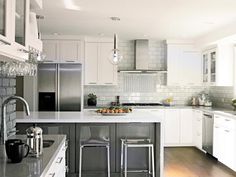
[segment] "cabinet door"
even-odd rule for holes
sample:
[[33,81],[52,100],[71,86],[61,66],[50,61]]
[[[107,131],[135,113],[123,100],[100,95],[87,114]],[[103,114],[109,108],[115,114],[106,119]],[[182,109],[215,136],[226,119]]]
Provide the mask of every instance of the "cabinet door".
[[67,40],[69,41],[60,41],[59,44],[59,58],[60,62],[78,62],[80,61],[79,54],[80,45],[79,41],[71,41]]
[[203,83],[208,83],[209,81],[209,57],[207,52],[206,52],[204,53],[203,54]]
[[177,109],[170,109],[165,111],[164,128],[164,145],[168,146],[169,145],[175,145],[180,143],[180,111]]
[[28,34],[29,15],[29,11],[30,7],[29,4],[29,0],[15,0],[15,35],[15,41],[18,45],[19,44],[23,46],[26,46],[26,34]]
[[213,138],[213,156],[217,158],[218,160],[222,162],[222,161],[224,157],[224,143],[226,142],[222,143],[223,139],[225,142],[224,137],[224,126],[223,128],[224,123],[224,119],[223,117],[218,115],[214,115],[214,121]]
[[224,140],[223,138],[224,143],[222,143],[222,140],[221,143],[225,145],[223,146],[225,147],[223,153],[224,153],[222,159],[222,161],[224,164],[232,169],[235,169],[235,161],[236,156],[235,149],[236,149],[235,142],[236,138],[235,133],[236,131],[232,129],[224,128],[223,133]]
[[192,145],[193,141],[193,134],[192,136],[193,128],[193,114],[192,109],[183,109],[181,110],[180,111],[180,143],[186,145]]
[[193,110],[193,121],[194,119],[193,128],[193,132],[194,144],[198,149],[202,149],[202,111],[197,110]]
[[58,42],[54,40],[44,40],[43,43],[43,52],[45,53],[46,57],[45,61],[43,62],[58,62],[58,50],[57,52],[58,48],[57,49],[58,45]]
[[10,44],[10,38],[12,34],[11,33],[11,23],[9,23],[13,20],[11,18],[12,16],[12,1],[6,0],[0,0],[0,41],[8,45]]
[[181,85],[182,80],[181,82],[182,77],[181,72],[178,70],[183,67],[180,65],[181,51],[179,46],[170,45],[169,47],[168,45],[167,54],[168,59],[167,64],[168,71],[167,84],[170,85],[174,86],[178,85]]
[[113,85],[117,84],[117,66],[113,65],[109,60],[108,58],[109,54],[113,48],[113,44],[111,43],[100,43],[99,46],[99,52],[98,69],[98,74],[99,83],[102,85]]
[[209,52],[210,66],[210,80],[211,84],[214,84],[216,81],[216,49],[211,50]]
[[182,70],[183,85],[190,85],[201,86],[202,84],[201,78],[202,68],[201,56],[200,52],[195,51],[191,51],[185,50],[187,51],[183,51],[182,56],[181,62],[182,64],[181,70]]
[[85,85],[97,85],[98,83],[98,44],[96,43],[86,43],[85,46]]

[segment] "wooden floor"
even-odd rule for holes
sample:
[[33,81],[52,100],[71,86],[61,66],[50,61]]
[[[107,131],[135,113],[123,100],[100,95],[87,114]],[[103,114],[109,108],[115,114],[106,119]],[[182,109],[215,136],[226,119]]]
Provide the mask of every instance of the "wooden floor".
[[223,165],[213,158],[203,153],[199,150],[195,148],[191,147],[181,148],[183,147],[179,148],[165,148],[164,156],[165,160],[164,165],[165,163],[164,172],[164,177],[236,177],[236,173],[231,170]]

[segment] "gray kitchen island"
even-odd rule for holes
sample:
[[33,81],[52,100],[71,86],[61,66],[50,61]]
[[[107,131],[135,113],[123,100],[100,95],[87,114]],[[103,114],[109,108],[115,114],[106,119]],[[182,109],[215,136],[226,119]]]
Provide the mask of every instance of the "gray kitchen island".
[[[121,138],[150,138],[154,145],[155,153],[155,163],[156,177],[163,177],[163,139],[162,118],[146,110],[136,110],[124,116],[103,116],[97,113],[93,110],[86,110],[83,112],[32,112],[28,118],[23,112],[17,112],[17,128],[19,134],[24,134],[26,129],[36,123],[40,127],[42,128],[44,134],[66,134],[68,141],[67,160],[68,170],[69,168],[68,176],[73,177],[78,176],[79,170],[79,146],[81,139],[81,131],[83,127],[98,126],[104,126],[108,127],[110,143],[110,156],[111,160],[110,164],[111,168],[111,175],[114,176],[120,175]],[[106,153],[105,149],[90,148],[85,150],[84,149],[83,158],[84,156],[82,172],[84,176],[99,176],[102,172],[106,172]],[[148,160],[147,151],[140,149],[130,149],[129,154],[128,167],[131,169],[143,169],[147,168]]]

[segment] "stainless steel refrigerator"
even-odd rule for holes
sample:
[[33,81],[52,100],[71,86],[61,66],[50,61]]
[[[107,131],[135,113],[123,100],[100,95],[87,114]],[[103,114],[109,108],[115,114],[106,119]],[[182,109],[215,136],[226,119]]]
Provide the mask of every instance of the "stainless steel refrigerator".
[[38,110],[41,111],[81,111],[82,95],[82,64],[41,64],[38,67]]

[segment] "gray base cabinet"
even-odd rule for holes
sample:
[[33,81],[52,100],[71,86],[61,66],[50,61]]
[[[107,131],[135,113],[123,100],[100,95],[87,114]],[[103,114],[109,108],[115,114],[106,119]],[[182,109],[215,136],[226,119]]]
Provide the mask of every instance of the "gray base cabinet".
[[[124,138],[150,138],[155,145],[156,169],[156,177],[160,177],[160,138],[161,134],[160,123],[123,123],[115,124],[117,123],[105,124],[85,124],[79,123],[75,124],[57,123],[56,124],[50,123],[41,123],[36,125],[43,129],[43,134],[66,134],[69,141],[69,145],[67,155],[67,163],[69,168],[69,172],[68,176],[73,177],[79,174],[79,155],[80,142],[92,135],[90,131],[86,131],[87,129],[91,130],[90,127],[99,127],[104,130],[101,132],[110,139],[110,161],[111,173],[113,177],[120,173],[121,140],[119,139]],[[106,155],[106,149],[104,148],[88,147],[90,148],[84,148],[83,152],[82,171],[84,175],[82,176],[90,176],[94,174],[98,175],[103,173],[106,177],[107,164]],[[148,165],[148,150],[141,148],[132,148],[128,150],[128,165],[129,169],[147,169]],[[17,123],[16,129],[19,130],[18,134],[25,134],[25,131],[28,127],[34,125],[31,123]],[[94,135],[99,134],[95,130]]]

